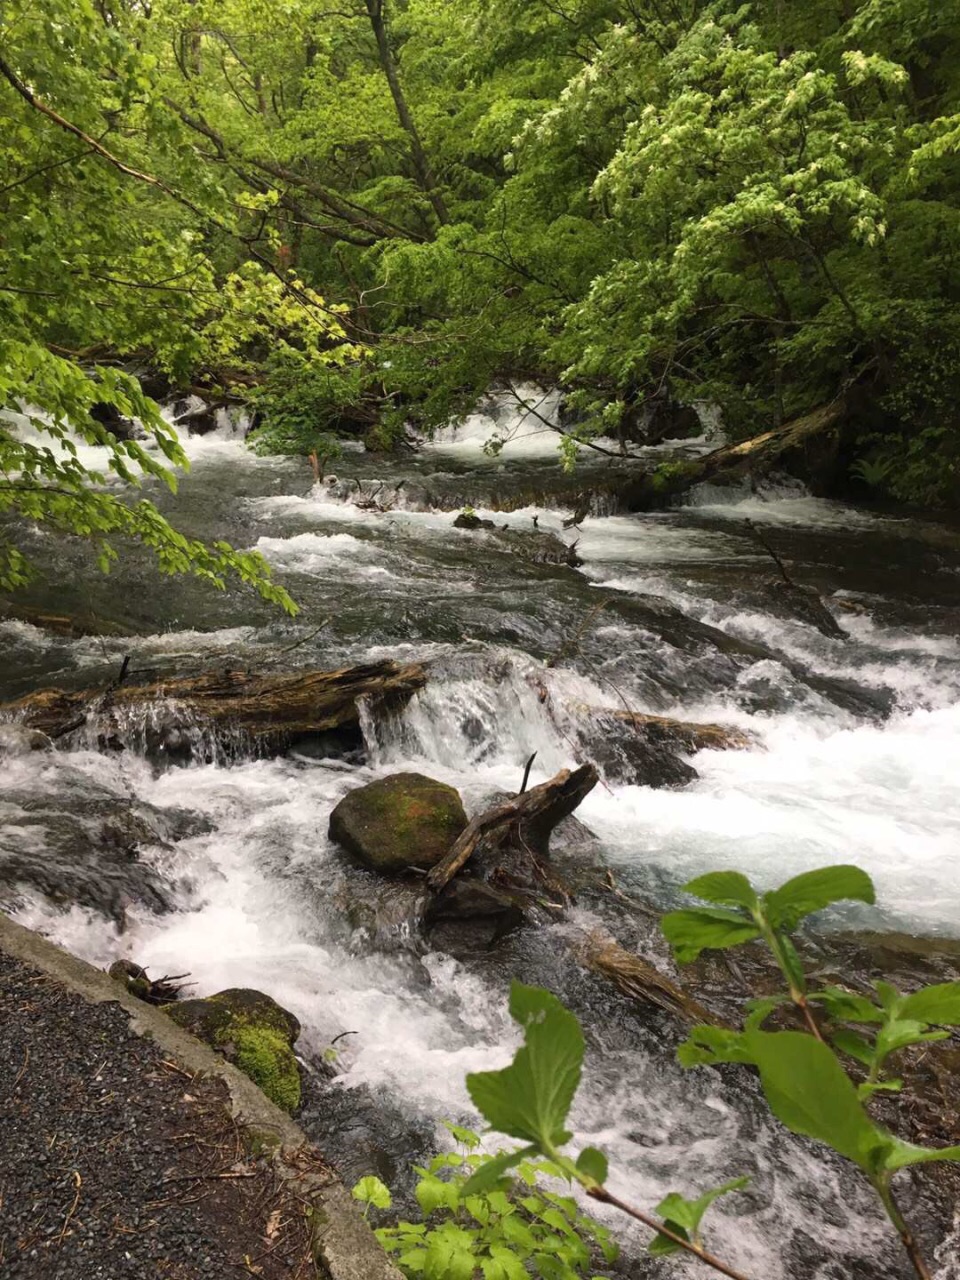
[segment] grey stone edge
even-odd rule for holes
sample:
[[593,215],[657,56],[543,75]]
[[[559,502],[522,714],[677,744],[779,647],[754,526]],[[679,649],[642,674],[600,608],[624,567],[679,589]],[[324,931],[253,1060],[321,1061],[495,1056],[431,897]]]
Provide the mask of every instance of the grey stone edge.
[[189,1070],[222,1079],[229,1091],[234,1116],[260,1140],[272,1147],[280,1175],[294,1183],[296,1192],[310,1204],[315,1254],[319,1273],[326,1280],[403,1280],[402,1275],[388,1259],[346,1188],[332,1173],[320,1175],[297,1167],[296,1151],[313,1145],[297,1124],[261,1092],[249,1078],[206,1045],[176,1025],[161,1010],[139,1001],[106,973],[73,956],[40,935],[17,924],[0,912],[0,949],[43,972],[90,1003],[115,1002],[129,1014],[132,1031],[155,1042]]

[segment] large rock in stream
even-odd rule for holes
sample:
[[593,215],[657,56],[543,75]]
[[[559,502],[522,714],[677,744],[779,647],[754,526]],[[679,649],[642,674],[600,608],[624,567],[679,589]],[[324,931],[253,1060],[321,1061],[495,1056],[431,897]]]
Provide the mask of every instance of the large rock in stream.
[[459,793],[452,787],[420,774],[411,772],[394,774],[353,790],[338,803],[330,815],[329,833],[331,838],[375,871],[391,873],[415,868],[428,869],[439,863],[468,823]]

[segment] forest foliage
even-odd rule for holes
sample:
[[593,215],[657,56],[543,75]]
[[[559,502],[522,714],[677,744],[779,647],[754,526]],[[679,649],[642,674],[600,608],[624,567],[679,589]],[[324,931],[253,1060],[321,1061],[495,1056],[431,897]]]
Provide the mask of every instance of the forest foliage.
[[[259,447],[306,453],[331,432],[356,431],[383,447],[410,425],[427,430],[472,407],[491,382],[515,378],[562,386],[575,432],[616,434],[659,398],[717,403],[730,433],[747,436],[842,397],[851,408],[850,470],[877,491],[907,502],[954,503],[960,492],[960,0],[753,0],[216,0],[9,0],[0,16],[1,408],[33,412],[41,443],[0,429],[0,508],[106,537],[114,531],[154,541],[167,569],[181,553],[148,502],[111,506],[112,491],[86,489],[62,437],[49,452],[46,423],[112,449],[111,469],[128,482],[184,462],[176,441],[122,370],[146,369],[179,390],[200,387],[253,398],[262,413]],[[114,443],[88,411],[103,401],[145,421],[150,447]],[[203,572],[262,574],[211,549]],[[1,568],[7,586],[23,577],[13,550]]]

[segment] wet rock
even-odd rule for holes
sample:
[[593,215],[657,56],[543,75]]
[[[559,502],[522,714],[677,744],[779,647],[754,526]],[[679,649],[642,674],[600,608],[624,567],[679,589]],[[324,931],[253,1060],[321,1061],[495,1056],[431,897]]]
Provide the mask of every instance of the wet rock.
[[301,1093],[299,1069],[292,1048],[300,1032],[299,1021],[269,996],[254,989],[227,989],[208,998],[181,1001],[166,1007],[167,1014],[180,1026],[224,1054],[242,1070],[278,1105],[291,1113],[299,1105]]
[[133,962],[125,959],[119,959],[111,964],[108,970],[109,976],[122,985],[132,994],[141,999],[146,999],[150,990],[150,981],[145,969]]
[[629,405],[624,414],[621,433],[623,438],[647,446],[657,445],[667,440],[689,439],[702,435],[703,427],[698,414],[692,406],[680,403],[667,393]]
[[464,511],[459,513],[453,521],[453,527],[466,530],[473,531],[481,529],[487,529],[492,530],[496,528],[495,522],[488,519],[483,519],[472,513]]
[[52,747],[52,741],[46,734],[39,730],[33,729],[14,723],[0,724],[0,757],[25,754],[37,750],[44,750]]
[[299,1036],[301,1028],[298,1019],[268,995],[256,989],[244,988],[230,988],[208,997],[180,1001],[167,1011],[178,1024],[209,1043],[216,1043],[222,1032],[238,1023],[270,1030],[277,1033],[292,1047]]
[[168,848],[179,839],[209,829],[209,822],[183,810],[167,811],[122,797],[61,765],[55,790],[7,789],[0,804],[0,899],[12,905],[23,889],[34,890],[56,905],[78,904],[95,910],[124,926],[127,908],[136,902],[155,912],[167,911],[172,904],[172,889],[142,856],[144,848]]
[[583,754],[594,762],[608,781],[657,788],[682,787],[698,778],[698,773],[675,749],[641,722],[627,721],[613,713],[596,710],[579,728],[578,734]]
[[531,563],[543,565],[563,565],[576,568],[582,564],[582,560],[576,553],[576,544],[568,544],[554,534],[537,530],[528,532],[505,528],[496,531],[495,536],[505,547]]
[[132,419],[122,416],[115,405],[105,402],[95,402],[89,409],[89,415],[96,422],[105,427],[107,431],[117,439],[124,441],[135,439],[143,434]]
[[176,403],[174,407],[174,423],[177,428],[184,428],[192,435],[205,435],[216,429],[217,423],[216,409],[199,397],[192,396]]
[[454,788],[417,773],[398,773],[353,790],[336,806],[330,816],[329,834],[331,838],[373,870],[389,873],[415,868],[428,869],[440,861],[466,826],[467,820],[459,794]]
[[522,922],[529,899],[517,891],[504,890],[471,876],[461,876],[454,879],[432,902],[427,914],[428,922],[453,919],[471,919],[479,917],[506,917],[516,926]]
[[778,612],[785,613],[811,626],[829,638],[847,640],[848,634],[838,623],[823,602],[818,592],[813,589],[794,582],[781,579],[774,579],[765,584],[764,594]]

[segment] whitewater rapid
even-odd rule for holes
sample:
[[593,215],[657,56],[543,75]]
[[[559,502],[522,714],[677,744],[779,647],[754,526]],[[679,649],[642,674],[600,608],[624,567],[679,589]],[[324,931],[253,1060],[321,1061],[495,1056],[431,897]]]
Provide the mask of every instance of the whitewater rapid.
[[[870,573],[857,580],[849,559],[862,539],[886,539],[894,549],[918,535],[909,523],[814,499],[790,486],[757,494],[703,492],[687,511],[657,516],[590,516],[565,529],[570,511],[531,503],[504,514],[477,502],[475,513],[519,533],[535,528],[577,544],[581,570],[518,567],[491,535],[452,528],[452,512],[400,502],[385,511],[333,496],[329,483],[313,487],[291,464],[254,459],[229,423],[219,436],[193,448],[193,471],[183,488],[206,519],[225,511],[305,605],[302,621],[282,629],[226,602],[211,630],[197,611],[165,617],[163,630],[135,637],[52,640],[24,622],[1,622],[0,636],[25,670],[97,672],[131,653],[135,667],[179,658],[260,661],[277,645],[327,625],[295,660],[323,665],[383,657],[430,660],[429,685],[389,725],[368,724],[365,764],[295,756],[157,771],[142,757],[71,751],[71,786],[202,816],[208,829],[141,855],[171,888],[177,910],[159,916],[132,902],[122,927],[85,907],[57,905],[26,889],[15,902],[15,917],[99,966],[126,955],[154,972],[190,972],[198,994],[243,985],[263,988],[301,1019],[303,1059],[316,1061],[341,1033],[337,1090],[367,1090],[442,1134],[440,1120],[473,1118],[463,1076],[506,1063],[518,1040],[504,1007],[510,959],[476,966],[419,946],[408,917],[355,911],[356,881],[326,833],[329,811],[352,786],[400,769],[416,769],[458,787],[471,811],[496,791],[516,790],[526,760],[536,751],[533,783],[574,762],[577,708],[622,706],[735,726],[752,736],[749,750],[697,753],[698,780],[677,791],[604,782],[577,812],[601,843],[604,863],[626,889],[662,906],[688,877],[723,866],[743,870],[764,887],[833,860],[858,863],[875,878],[879,903],[828,914],[823,927],[908,931],[927,937],[960,938],[960,809],[955,798],[960,755],[960,647],[942,602],[955,562],[933,565],[937,594],[927,626],[913,602],[892,608]],[[650,1207],[670,1189],[691,1191],[745,1171],[755,1180],[747,1197],[718,1214],[712,1240],[741,1269],[763,1280],[835,1280],[829,1263],[803,1273],[771,1241],[811,1234],[837,1260],[860,1255],[884,1275],[891,1241],[866,1194],[739,1100],[717,1072],[684,1073],[638,1023],[617,1024],[599,1018],[588,1030],[589,1068],[574,1114],[575,1142],[599,1145],[610,1154],[616,1188]],[[796,540],[797,562],[828,600],[857,606],[837,614],[849,639],[840,642],[768,609],[753,587],[769,563],[742,530],[744,516]],[[544,459],[556,440],[536,419],[508,422],[509,441],[495,458],[482,451],[493,430],[504,435],[503,414],[473,418],[433,443],[416,464],[422,479],[484,471]],[[3,757],[0,845],[23,839],[30,796],[51,797],[67,784],[60,757],[36,753]],[[629,607],[651,599],[740,642],[761,642],[778,657],[746,660],[669,644]],[[884,721],[845,710],[796,674],[799,669],[890,695],[893,710]],[[544,662],[594,608],[598,611],[577,656],[547,669]],[[593,928],[589,910],[578,908],[546,934]],[[533,945],[530,974],[548,977],[555,962]],[[946,1253],[937,1280],[954,1280]]]

